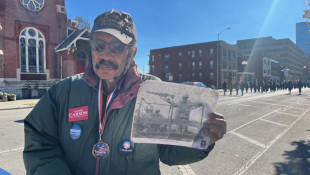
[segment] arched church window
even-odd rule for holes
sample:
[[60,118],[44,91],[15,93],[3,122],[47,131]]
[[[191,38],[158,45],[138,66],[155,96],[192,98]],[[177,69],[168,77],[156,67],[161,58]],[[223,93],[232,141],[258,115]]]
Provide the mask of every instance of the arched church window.
[[21,32],[19,40],[20,56],[20,64],[21,72],[26,73],[45,73],[46,66],[45,65],[46,61],[45,50],[45,40],[42,34],[40,31],[34,28],[29,27],[25,29]]
[[32,11],[38,11],[42,9],[44,5],[44,0],[20,0],[21,4],[26,8]]

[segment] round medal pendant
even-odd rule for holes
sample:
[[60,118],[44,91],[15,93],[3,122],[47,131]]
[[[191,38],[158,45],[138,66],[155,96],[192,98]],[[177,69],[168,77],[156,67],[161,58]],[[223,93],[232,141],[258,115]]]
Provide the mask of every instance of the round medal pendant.
[[109,155],[110,151],[108,144],[107,144],[103,142],[99,142],[93,146],[92,153],[94,157],[99,159],[103,159],[107,157]]

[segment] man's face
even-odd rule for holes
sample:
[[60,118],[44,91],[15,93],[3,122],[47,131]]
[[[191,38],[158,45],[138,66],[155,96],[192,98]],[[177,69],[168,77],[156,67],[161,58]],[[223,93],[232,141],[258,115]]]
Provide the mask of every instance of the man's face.
[[[128,51],[128,47],[122,43],[116,38],[113,36],[106,33],[100,32],[96,33],[94,33],[92,38],[93,40],[92,51],[93,69],[96,74],[100,79],[111,80],[115,78],[115,77],[119,77],[122,73],[126,64],[127,60]],[[115,47],[118,46],[120,47]]]

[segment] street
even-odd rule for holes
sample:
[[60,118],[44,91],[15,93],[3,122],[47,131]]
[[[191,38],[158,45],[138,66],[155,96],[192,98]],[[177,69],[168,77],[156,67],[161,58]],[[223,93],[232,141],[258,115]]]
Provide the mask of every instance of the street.
[[[216,112],[223,114],[227,123],[227,133],[224,138],[217,142],[214,149],[207,158],[201,161],[190,165],[170,166],[161,164],[162,175],[239,175],[243,174],[248,175],[269,175],[296,174],[303,175],[310,174],[310,88],[302,89],[302,95],[298,95],[298,89],[293,89],[292,94],[288,95],[288,91],[280,91],[264,93],[248,93],[243,96],[236,96],[234,91],[232,96],[220,94]],[[22,152],[24,143],[23,120],[32,109],[20,109],[16,110],[0,110],[0,175],[2,169],[13,174],[25,174],[25,171],[22,158]]]

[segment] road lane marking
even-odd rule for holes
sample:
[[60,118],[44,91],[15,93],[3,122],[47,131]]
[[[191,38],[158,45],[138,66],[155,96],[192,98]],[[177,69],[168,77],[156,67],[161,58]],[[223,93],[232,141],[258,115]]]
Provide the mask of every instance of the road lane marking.
[[262,121],[263,121],[274,124],[281,126],[287,127],[289,125],[287,125],[280,123],[268,120],[264,119],[259,119]]
[[183,175],[196,175],[194,171],[193,171],[189,165],[178,165],[178,169],[182,172]]
[[259,103],[272,105],[279,106],[283,106],[284,107],[297,109],[304,110],[308,110],[306,109],[295,107],[284,105],[282,105],[271,103],[262,102],[258,101],[252,100],[252,102],[256,102]]
[[226,105],[228,105],[228,106],[232,105],[236,105],[240,103],[231,103]]
[[[302,101],[297,101],[293,102],[295,101],[289,101],[291,102],[286,102],[284,103],[295,104],[309,105],[310,107],[310,104],[308,104]],[[272,101],[279,102],[282,100],[277,100],[265,98],[262,100]]]
[[10,152],[22,150],[24,149],[24,147],[20,147],[20,148],[11,149],[11,150],[0,151],[0,154]]
[[297,115],[283,112],[278,111],[280,112],[277,112],[281,114],[290,115],[296,117],[300,117]]
[[250,107],[252,107],[252,105],[240,104],[236,104],[238,105]]
[[268,144],[267,144],[265,148],[261,150],[256,154],[253,156],[251,160],[250,160],[234,174],[237,175],[241,175],[245,173],[262,155],[279,139],[299,121],[306,113],[310,111],[310,109],[308,109],[301,115],[291,124],[276,137]]
[[265,115],[261,117],[257,118],[256,119],[242,125],[228,132],[229,133],[235,132],[237,130],[252,123],[265,117],[274,113],[278,112],[278,111],[282,109],[277,109],[279,110],[276,110]]
[[265,148],[265,145],[264,144],[257,141],[241,134],[236,132],[231,132],[230,134],[236,135],[237,136],[245,140],[258,146],[262,148]]

